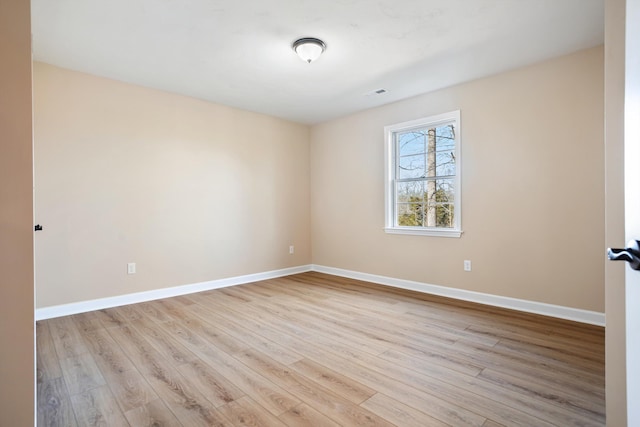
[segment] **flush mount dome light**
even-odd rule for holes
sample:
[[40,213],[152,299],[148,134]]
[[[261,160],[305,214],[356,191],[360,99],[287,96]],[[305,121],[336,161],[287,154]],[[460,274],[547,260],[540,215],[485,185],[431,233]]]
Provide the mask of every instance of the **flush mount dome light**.
[[308,63],[316,60],[323,53],[326,48],[326,46],[323,41],[316,38],[303,38],[296,40],[293,44],[293,49],[298,55],[301,59]]

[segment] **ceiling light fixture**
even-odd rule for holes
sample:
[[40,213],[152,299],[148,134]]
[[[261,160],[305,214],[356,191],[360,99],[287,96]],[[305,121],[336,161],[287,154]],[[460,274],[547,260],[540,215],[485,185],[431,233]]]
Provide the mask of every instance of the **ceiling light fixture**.
[[323,41],[316,38],[302,38],[295,41],[292,46],[293,50],[297,53],[300,58],[306,62],[309,63],[316,60],[323,53],[326,48],[326,46]]

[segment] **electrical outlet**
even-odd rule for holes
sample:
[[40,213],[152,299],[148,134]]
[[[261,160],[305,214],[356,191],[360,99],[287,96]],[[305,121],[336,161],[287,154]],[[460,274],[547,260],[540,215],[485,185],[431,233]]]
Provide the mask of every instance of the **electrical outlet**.
[[135,274],[136,272],[136,263],[128,263],[127,266],[127,274]]
[[294,254],[295,249],[294,246],[295,245],[290,245],[289,248],[289,254]]
[[464,260],[464,271],[472,271],[471,260]]

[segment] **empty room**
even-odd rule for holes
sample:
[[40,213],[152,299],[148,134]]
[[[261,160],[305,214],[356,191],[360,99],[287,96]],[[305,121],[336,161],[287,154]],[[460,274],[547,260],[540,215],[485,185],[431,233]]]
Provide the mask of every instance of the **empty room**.
[[2,179],[1,305],[0,426],[634,426],[640,417],[631,403],[638,397],[639,315],[625,307],[640,294],[637,196],[630,188],[640,180],[626,163],[640,159],[634,117],[639,88],[638,31],[625,24],[640,16],[639,0],[391,1],[201,0],[154,2],[140,0],[108,2],[0,0]]

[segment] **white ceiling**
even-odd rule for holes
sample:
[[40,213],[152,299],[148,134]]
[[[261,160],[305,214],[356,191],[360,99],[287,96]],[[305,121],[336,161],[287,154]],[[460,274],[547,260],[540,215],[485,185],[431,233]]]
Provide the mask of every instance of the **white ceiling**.
[[[34,59],[63,67],[310,124],[316,123],[433,90],[601,44],[604,38],[604,0],[193,0],[32,0],[32,23]],[[308,64],[299,59],[291,49],[292,42],[303,36],[320,37],[327,45],[327,50],[316,62]],[[381,95],[364,95],[382,87],[388,92]]]

